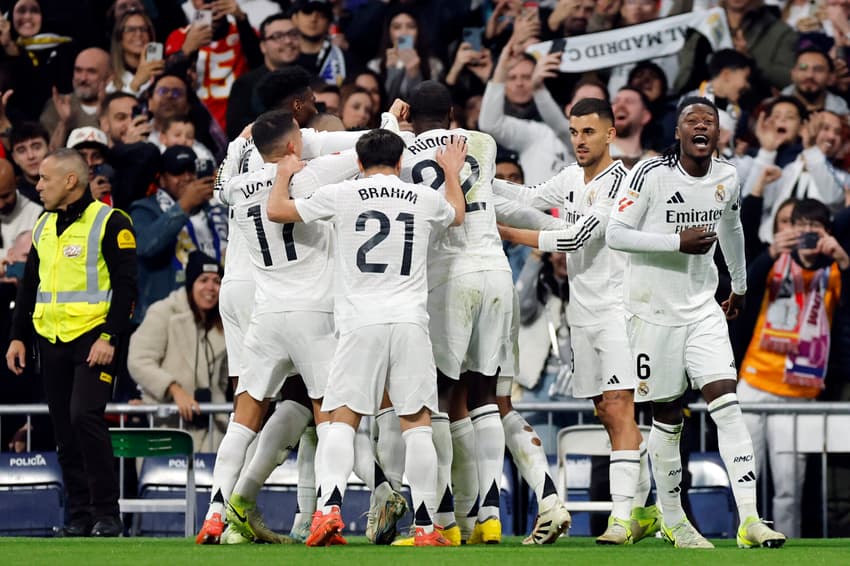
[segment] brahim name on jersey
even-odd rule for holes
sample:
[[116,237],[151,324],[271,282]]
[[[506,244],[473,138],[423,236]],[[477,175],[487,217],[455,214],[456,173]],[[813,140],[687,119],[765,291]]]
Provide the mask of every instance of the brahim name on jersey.
[[415,205],[419,196],[415,192],[396,187],[369,187],[358,189],[358,193],[362,201],[368,200],[374,198],[395,198],[407,201]]

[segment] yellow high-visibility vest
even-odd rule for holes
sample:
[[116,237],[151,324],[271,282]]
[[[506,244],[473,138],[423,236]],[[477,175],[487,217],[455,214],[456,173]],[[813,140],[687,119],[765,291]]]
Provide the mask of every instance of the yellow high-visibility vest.
[[101,252],[101,245],[107,221],[114,209],[98,201],[93,201],[87,207],[80,218],[67,227],[61,235],[57,235],[57,213],[44,213],[38,220],[33,231],[33,244],[39,255],[39,284],[33,316],[35,331],[53,344],[57,341],[69,342],[104,323],[110,306],[111,288],[108,269]]

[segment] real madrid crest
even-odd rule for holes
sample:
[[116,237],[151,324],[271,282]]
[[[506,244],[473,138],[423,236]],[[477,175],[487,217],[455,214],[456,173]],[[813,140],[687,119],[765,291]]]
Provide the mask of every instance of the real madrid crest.
[[716,187],[715,194],[715,199],[719,202],[723,202],[725,199],[725,189],[724,185],[721,184]]
[[640,396],[644,396],[648,395],[649,391],[649,389],[648,385],[644,382],[640,382],[638,388],[638,393]]

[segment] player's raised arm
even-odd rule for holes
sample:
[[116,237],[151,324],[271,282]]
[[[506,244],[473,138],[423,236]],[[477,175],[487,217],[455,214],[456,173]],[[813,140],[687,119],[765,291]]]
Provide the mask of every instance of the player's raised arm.
[[459,179],[460,172],[465,162],[467,151],[466,139],[458,136],[446,145],[445,149],[436,152],[436,161],[444,171],[446,182],[446,190],[445,195],[446,199],[455,211],[455,219],[451,226],[457,226],[463,223],[465,216],[466,202]]
[[293,200],[290,199],[289,185],[293,176],[304,167],[304,162],[294,155],[290,154],[278,161],[275,181],[269,194],[267,210],[270,221],[283,223],[300,222],[301,218]]
[[530,206],[540,210],[547,210],[553,208],[559,208],[563,206],[564,190],[561,185],[562,181],[562,172],[541,183],[532,186],[513,183],[509,181],[498,179],[493,179],[493,190],[494,194],[526,206]]

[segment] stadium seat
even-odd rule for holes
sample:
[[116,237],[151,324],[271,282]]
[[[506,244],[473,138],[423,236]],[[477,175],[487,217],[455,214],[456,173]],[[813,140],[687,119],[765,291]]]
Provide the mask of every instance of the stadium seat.
[[195,533],[195,512],[197,504],[196,495],[193,439],[189,433],[183,430],[162,428],[110,428],[114,455],[119,458],[134,457],[173,456],[186,456],[185,479],[186,492],[183,498],[131,499],[124,498],[122,482],[119,506],[122,513],[160,513],[181,512],[185,514],[184,533],[187,538]]
[[713,452],[695,452],[690,455],[688,467],[692,479],[688,495],[697,527],[704,536],[711,538],[727,538],[735,536],[737,523],[737,512],[730,486],[729,478],[719,453]]
[[52,536],[64,525],[64,494],[61,469],[55,452],[35,452],[33,453],[3,453],[0,457],[0,510],[0,536]]
[[[589,498],[569,497],[575,489],[587,489],[589,494],[590,476],[590,456],[606,456],[610,454],[611,448],[607,433],[602,425],[575,425],[562,428],[558,433],[557,444],[558,468],[557,488],[569,512],[610,512],[612,505],[610,501],[590,501]],[[640,426],[641,433],[646,437],[650,431],[648,426]]]
[[[139,498],[144,499],[164,499],[184,498],[186,490],[186,471],[187,461],[185,456],[173,457],[148,457],[143,460],[139,475]],[[140,536],[163,537],[183,537],[185,528],[183,512],[147,514],[136,515],[133,525],[134,534]],[[194,458],[196,497],[196,509],[205,509],[209,502],[212,482],[212,473],[216,457],[216,453],[195,453]],[[203,513],[196,513],[195,532],[199,530],[204,520]]]

